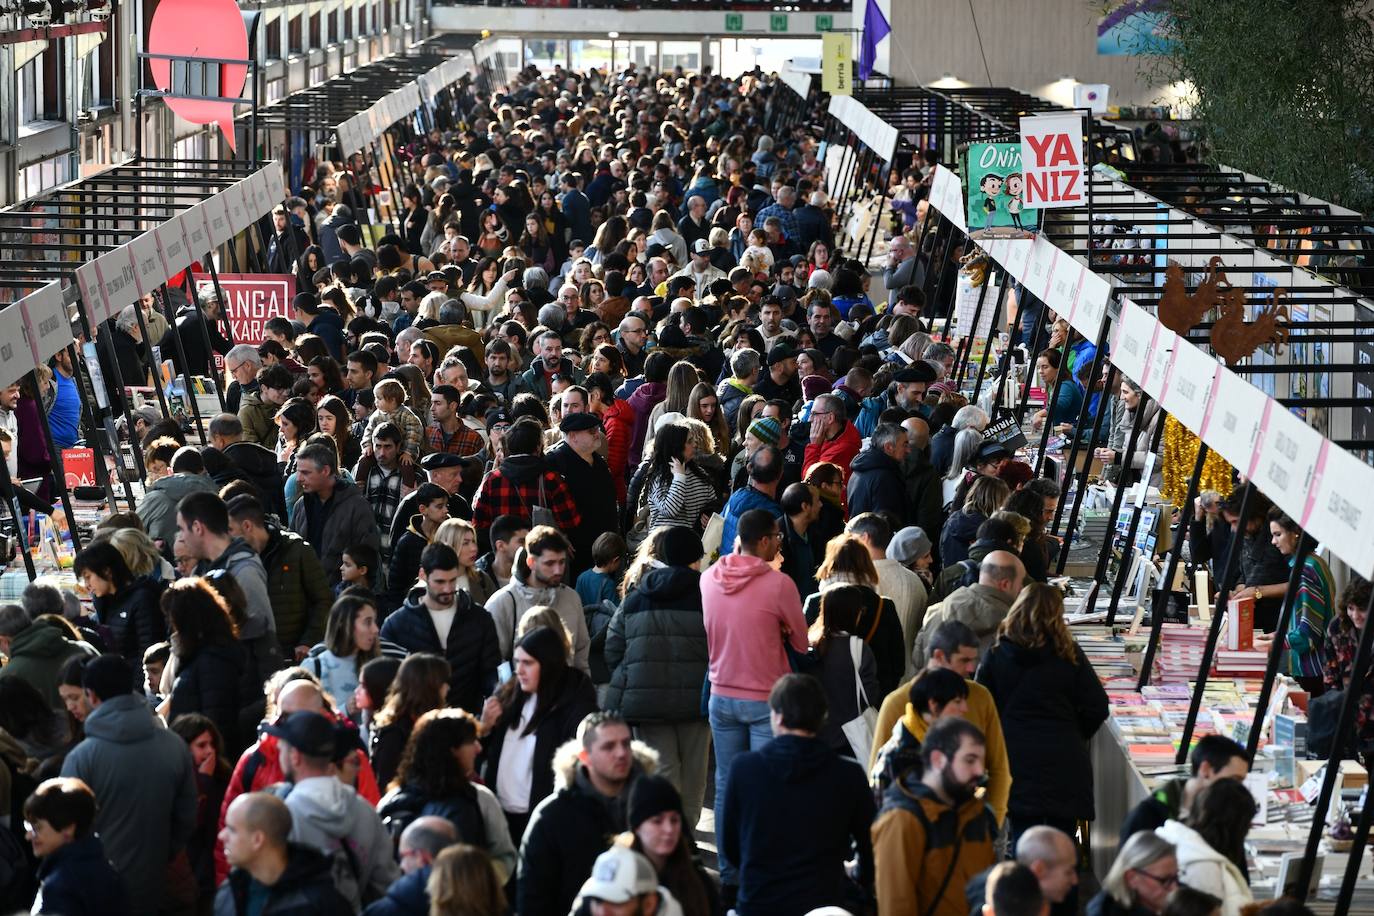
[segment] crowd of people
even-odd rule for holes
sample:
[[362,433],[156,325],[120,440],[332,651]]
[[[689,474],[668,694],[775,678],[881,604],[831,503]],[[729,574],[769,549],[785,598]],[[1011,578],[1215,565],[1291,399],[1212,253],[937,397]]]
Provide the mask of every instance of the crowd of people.
[[[982,434],[990,419],[953,384],[954,349],[928,332],[948,303],[928,300],[919,220],[899,223],[880,271],[836,253],[831,201],[813,127],[775,131],[781,84],[760,75],[579,74],[527,72],[494,96],[463,85],[439,129],[410,143],[400,211],[380,233],[366,219],[382,205],[363,157],[315,164],[306,186],[275,213],[268,266],[298,278],[291,316],[269,320],[263,344],[229,346],[213,290],[150,335],[194,368],[222,353],[229,410],[209,419],[203,444],[153,409],[134,410],[127,433],[143,454],[146,491],[134,510],[105,517],[73,566],[89,601],[40,579],[0,612],[0,888],[10,905],[52,914],[213,913],[217,916],[678,914],[1028,914],[1075,912],[1085,824],[1095,816],[1088,742],[1109,714],[1104,690],[1064,621],[1062,593],[1047,578],[1061,545],[1047,533],[1061,489]],[[1203,739],[1189,780],[1162,789],[1134,814],[1120,855],[1090,913],[1236,913],[1245,885],[1243,751]],[[148,300],[107,323],[125,384],[143,377]],[[898,202],[921,203],[930,160],[896,175]],[[43,394],[4,391],[0,420],[21,404]],[[1049,423],[1076,417],[1078,401],[1050,407]],[[1040,371],[1052,384],[1060,351],[1046,350]],[[33,431],[10,426],[22,462]]]

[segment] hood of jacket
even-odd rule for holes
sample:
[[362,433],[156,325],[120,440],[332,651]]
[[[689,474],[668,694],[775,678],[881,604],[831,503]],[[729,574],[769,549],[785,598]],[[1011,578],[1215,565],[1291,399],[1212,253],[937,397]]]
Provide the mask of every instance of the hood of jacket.
[[159,726],[155,724],[153,711],[144,696],[132,694],[124,694],[105,701],[89,714],[84,724],[84,731],[87,736],[121,744],[139,743],[151,737]]
[[33,623],[12,638],[11,649],[11,656],[41,659],[57,659],[71,654],[77,645],[64,637],[55,627],[40,622]]
[[792,735],[781,735],[766,743],[759,753],[777,781],[785,784],[811,780],[822,770],[833,763],[835,754],[823,740]]
[[951,538],[971,544],[976,540],[978,528],[987,520],[986,516],[960,510],[951,514],[946,524],[945,534]]
[[364,835],[357,825],[358,809],[354,802],[358,797],[355,789],[332,776],[306,778],[296,783],[290,794],[293,819],[299,818],[315,830],[329,837],[340,840],[356,835]]
[[[571,788],[575,787],[584,789],[599,798],[606,799],[592,787],[579,758],[582,748],[581,739],[573,739],[560,746],[555,753],[552,765],[555,779],[555,789]],[[657,751],[638,739],[632,741],[632,752],[635,759],[632,768],[632,777],[642,774],[653,774],[657,772],[659,764],[659,756]]]
[[[277,474],[277,459],[273,452],[257,443],[244,441],[228,444],[223,451],[226,457],[251,476],[260,477]],[[250,396],[256,398],[256,394],[246,391],[243,396],[245,404]]]
[[647,411],[666,397],[666,383],[652,382],[644,382],[635,389],[628,399],[631,408],[637,411]]
[[1012,604],[1013,597],[990,586],[976,583],[955,590],[945,599],[946,619],[957,619],[967,623],[979,637],[990,636],[1005,618]]
[[216,492],[218,488],[212,479],[204,475],[198,474],[185,474],[177,473],[157,480],[149,488],[149,492],[159,492],[178,503],[182,498],[193,493],[202,492]]
[[718,584],[725,594],[734,594],[740,592],[749,587],[759,578],[773,571],[771,565],[759,558],[738,553],[732,553],[721,558],[711,566],[706,575],[714,582]]
[[222,556],[215,561],[215,565],[221,568],[228,569],[235,563],[250,556],[258,556],[255,550],[242,538],[233,538]]
[[898,474],[902,472],[899,464],[880,448],[871,446],[860,452],[851,463],[851,470],[856,471],[874,471],[887,470]]
[[307,328],[308,333],[317,333],[316,329],[327,326],[341,333],[344,326],[343,317],[331,307],[321,306],[317,314],[312,317]]
[[651,570],[640,579],[637,588],[641,595],[649,602],[649,606],[653,607],[659,602],[672,602],[682,597],[699,593],[701,573],[689,567],[668,566]]
[[93,606],[99,611],[101,620],[107,619],[110,615],[138,607],[146,602],[156,602],[160,595],[163,586],[149,576],[141,576],[134,579],[115,595],[100,596],[93,598]]
[[539,475],[546,470],[546,463],[544,458],[539,455],[526,454],[528,455],[514,455],[504,459],[499,468],[503,476],[513,483],[522,484],[536,484]]

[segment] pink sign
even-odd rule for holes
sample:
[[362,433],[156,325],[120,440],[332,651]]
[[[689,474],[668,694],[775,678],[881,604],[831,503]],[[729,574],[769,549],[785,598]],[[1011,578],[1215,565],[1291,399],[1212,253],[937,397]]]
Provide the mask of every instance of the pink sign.
[[[249,55],[248,38],[242,14],[235,0],[162,0],[157,4],[149,29],[147,52],[192,60],[207,59],[246,61]],[[189,122],[199,124],[218,123],[232,150],[236,146],[233,103],[183,98],[166,98],[166,103],[174,112]],[[204,67],[208,75],[207,84],[197,90],[205,95],[232,98],[240,97],[246,81],[247,64],[211,64]],[[172,91],[172,60],[149,59],[149,67],[155,86],[162,91]],[[185,87],[177,86],[183,94],[191,94]]]

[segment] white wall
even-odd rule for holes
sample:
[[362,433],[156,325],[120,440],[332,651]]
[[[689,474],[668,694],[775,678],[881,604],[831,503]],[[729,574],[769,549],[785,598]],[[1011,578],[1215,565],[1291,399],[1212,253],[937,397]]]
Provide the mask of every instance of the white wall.
[[[786,14],[787,31],[773,31],[771,15],[767,12],[728,13],[724,11],[633,10],[457,6],[435,5],[432,9],[432,23],[436,31],[476,32],[485,29],[495,34],[518,35],[549,35],[604,38],[612,30],[621,36],[640,35],[695,37],[793,38],[818,36],[814,14],[794,12]],[[727,15],[742,15],[742,32],[727,31]],[[849,27],[849,15],[836,13],[831,16],[833,28],[839,29]]]

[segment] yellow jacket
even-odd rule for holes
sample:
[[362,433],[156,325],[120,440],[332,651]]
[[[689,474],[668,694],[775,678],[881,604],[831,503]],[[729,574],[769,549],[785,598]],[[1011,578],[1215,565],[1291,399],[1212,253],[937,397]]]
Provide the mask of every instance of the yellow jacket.
[[[1002,729],[993,697],[985,687],[969,679],[968,720],[983,732],[986,742],[986,764],[988,779],[983,798],[992,809],[1000,826],[1005,821],[1012,778],[1010,772]],[[878,752],[891,736],[896,725],[904,719],[909,704],[908,697],[911,685],[910,680],[900,685],[885,698],[879,711],[873,746],[868,766],[871,771],[876,763]],[[920,724],[915,738],[923,741],[925,734],[925,720],[917,719]]]

